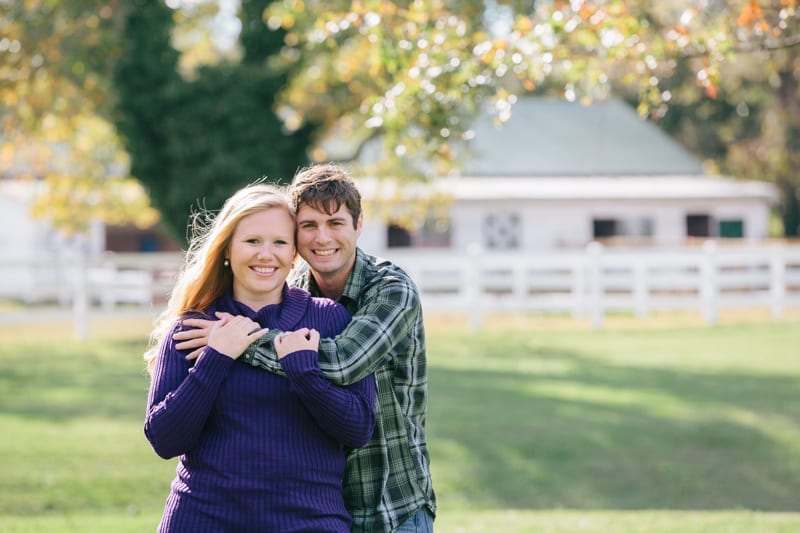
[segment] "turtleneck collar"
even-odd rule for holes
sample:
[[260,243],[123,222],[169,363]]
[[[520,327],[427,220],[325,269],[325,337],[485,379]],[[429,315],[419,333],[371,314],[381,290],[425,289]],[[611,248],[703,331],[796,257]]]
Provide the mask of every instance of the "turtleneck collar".
[[298,328],[301,320],[305,314],[311,298],[310,293],[298,288],[290,288],[285,283],[282,292],[282,299],[280,303],[267,305],[255,311],[246,304],[234,300],[232,292],[227,293],[214,302],[207,313],[212,316],[217,311],[246,316],[257,322],[263,327],[290,331]]

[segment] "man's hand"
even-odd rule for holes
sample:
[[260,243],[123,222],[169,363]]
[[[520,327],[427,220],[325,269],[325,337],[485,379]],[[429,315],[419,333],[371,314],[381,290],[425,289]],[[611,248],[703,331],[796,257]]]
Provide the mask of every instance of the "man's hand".
[[173,340],[177,342],[176,349],[181,350],[193,349],[193,351],[186,356],[186,360],[194,360],[201,354],[206,345],[208,345],[208,340],[211,329],[220,321],[226,322],[235,317],[229,313],[217,312],[215,314],[219,320],[208,320],[196,318],[184,319],[183,325],[192,329],[178,332],[173,335]]
[[319,332],[314,329],[302,328],[295,331],[282,333],[275,337],[274,344],[276,353],[279,359],[280,359],[293,352],[303,350],[311,350],[318,351],[320,336]]
[[232,318],[216,321],[210,331],[208,338],[208,346],[214,349],[218,352],[234,359],[238,359],[248,346],[267,332],[268,328],[262,328],[259,324],[247,317],[243,316],[236,316]]

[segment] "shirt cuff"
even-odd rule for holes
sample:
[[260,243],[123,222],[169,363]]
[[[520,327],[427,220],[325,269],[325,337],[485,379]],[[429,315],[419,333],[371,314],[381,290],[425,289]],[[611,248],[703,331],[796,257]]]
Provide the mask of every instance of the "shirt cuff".
[[255,346],[252,344],[247,347],[243,353],[239,356],[239,361],[243,362],[252,366],[256,350]]
[[312,372],[318,369],[318,359],[317,352],[313,350],[298,350],[287,355],[279,360],[281,366],[289,378],[300,376],[309,372]]
[[196,363],[190,370],[200,382],[206,384],[215,383],[222,379],[226,376],[234,362],[232,358],[210,347],[206,347],[205,351],[199,358]]

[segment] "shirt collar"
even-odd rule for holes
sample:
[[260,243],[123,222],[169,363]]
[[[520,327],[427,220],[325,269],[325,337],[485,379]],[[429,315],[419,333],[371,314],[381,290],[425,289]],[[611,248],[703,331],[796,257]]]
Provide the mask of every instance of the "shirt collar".
[[[365,273],[367,265],[366,258],[366,254],[357,246],[355,262],[345,284],[342,295],[338,301],[344,305],[352,315],[353,311],[350,307],[357,304],[359,296],[364,288],[365,280]],[[293,277],[293,285],[301,287],[305,289],[315,296],[321,296],[321,292],[308,266],[305,262],[299,266],[297,276]]]
[[356,302],[364,287],[366,263],[365,254],[358,246],[356,249],[356,256],[353,268],[345,284],[342,297]]

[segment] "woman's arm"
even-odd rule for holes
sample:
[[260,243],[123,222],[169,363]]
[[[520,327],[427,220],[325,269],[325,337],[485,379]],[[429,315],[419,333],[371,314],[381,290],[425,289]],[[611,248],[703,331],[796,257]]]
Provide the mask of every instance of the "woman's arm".
[[[144,429],[146,437],[157,454],[165,460],[185,453],[195,446],[211,411],[220,386],[235,360],[207,346],[194,365],[185,358],[187,352],[177,350],[170,334],[164,337],[155,365],[150,386]],[[173,333],[182,329],[179,321],[173,329]]]
[[305,328],[292,332],[279,334],[274,341],[280,365],[290,382],[290,388],[301,400],[317,423],[328,435],[352,448],[363,446],[370,440],[374,427],[377,398],[375,376],[370,374],[355,383],[345,387],[332,384],[320,370],[317,351],[321,335],[334,335],[344,329],[350,319],[349,314],[343,306],[329,300],[320,300],[315,301],[314,322],[320,325],[320,331]]
[[334,386],[322,373],[318,365],[317,352],[313,350],[299,350],[282,357],[280,363],[289,380],[291,389],[300,399],[320,427],[330,436],[347,446],[353,448],[364,446],[371,438],[375,422],[376,390],[375,378],[372,374],[352,385],[345,387]]
[[211,411],[223,381],[237,359],[248,345],[268,331],[247,317],[234,317],[216,322],[209,334],[208,345],[192,367],[186,356],[186,352],[177,350],[171,335],[184,326],[180,320],[163,341],[158,355],[149,392],[148,405],[144,428],[145,435],[158,455],[164,458],[170,458],[185,453],[196,445]]

